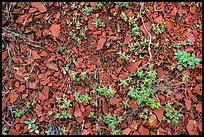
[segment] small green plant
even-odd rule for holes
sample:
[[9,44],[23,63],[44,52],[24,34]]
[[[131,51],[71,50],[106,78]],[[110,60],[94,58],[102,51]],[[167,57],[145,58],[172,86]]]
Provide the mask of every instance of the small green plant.
[[92,118],[96,119],[97,117],[95,114],[95,112],[90,112],[89,117]]
[[66,20],[66,24],[69,26],[73,25],[72,24],[72,21],[68,20]]
[[63,134],[65,134],[69,131],[65,128],[67,127],[63,127],[61,130]]
[[123,104],[124,108],[129,108],[131,106],[128,104],[128,100],[124,101],[123,100]]
[[140,113],[140,118],[143,118],[146,122],[148,119],[148,111],[145,107],[143,110],[144,111]]
[[133,53],[134,53],[134,51],[136,48],[136,43],[130,43],[129,46],[130,51]]
[[201,60],[199,58],[195,58],[195,54],[193,53],[191,57],[190,53],[188,53],[185,51],[175,50],[175,54],[174,58],[178,59],[179,60],[178,63],[179,64],[177,68],[181,71],[183,68],[184,67],[188,66],[189,69],[194,68],[195,68],[195,65],[200,63]]
[[152,24],[152,28],[151,28],[154,33],[157,34],[161,34],[165,31],[165,27],[163,25],[159,24],[155,25],[156,24]]
[[59,97],[56,97],[56,101],[60,106],[60,108],[64,109],[64,108],[68,109],[71,105],[72,107],[71,100],[65,97],[67,96],[64,94],[63,93],[63,98]]
[[120,58],[125,61],[128,61],[129,60],[129,56],[125,55],[127,53],[119,51],[118,53]]
[[140,36],[140,27],[136,24],[135,23],[131,30],[132,31],[132,35],[133,34],[136,36]]
[[96,15],[95,22],[92,22],[92,25],[96,25],[96,28],[101,27],[105,27],[105,26],[104,22],[100,22],[99,16],[98,12]]
[[72,79],[73,80],[77,82],[79,82],[79,80],[77,72],[73,71],[71,71],[71,75]]
[[188,74],[184,73],[182,76],[182,82],[184,82],[188,81],[189,77]]
[[124,12],[121,12],[121,17],[126,23],[128,19]]
[[20,108],[16,108],[14,111],[13,109],[14,117],[20,117],[23,113],[24,112],[18,109]]
[[[182,117],[184,115],[182,114],[181,114],[176,110],[175,109],[172,105],[173,104],[168,101],[166,104],[165,109],[165,116],[163,120],[167,120],[168,123],[172,123],[171,122],[170,120],[171,120],[175,123],[178,124],[179,122],[179,117]],[[167,119],[168,117],[169,119]]]
[[82,80],[86,80],[87,79],[87,75],[86,72],[81,72],[80,75]]
[[117,8],[121,8],[125,6],[125,7],[129,6],[129,2],[119,2],[114,6]]
[[65,47],[61,46],[57,49],[57,52],[61,53],[62,51],[63,53],[64,48]]
[[89,12],[93,11],[93,9],[94,8],[90,7],[85,6],[82,10],[82,12],[83,12],[87,15],[89,15]]
[[86,94],[80,96],[80,100],[82,101],[86,101],[85,102],[89,103],[90,98],[91,99],[88,93],[84,93]]
[[95,89],[91,91],[91,93],[98,92],[103,96],[113,98],[116,92],[117,91],[112,90],[110,85],[109,87],[107,86],[102,86],[104,87],[95,88]]
[[174,47],[179,48],[180,48],[181,45],[178,43],[174,43]]
[[181,7],[182,6],[185,6],[187,4],[184,2],[180,2]]
[[102,2],[100,2],[96,4],[96,7],[98,10],[101,9],[102,5],[103,5]]
[[2,135],[7,135],[6,130],[7,132],[7,128],[5,127],[3,128],[2,129]]
[[24,123],[28,125],[28,128],[29,132],[36,132],[34,133],[39,134],[38,125],[35,124],[36,119],[35,119],[28,121],[24,121]]
[[63,119],[67,119],[72,117],[71,114],[66,112],[67,111],[62,110],[62,113],[59,118]]
[[132,80],[132,78],[130,76],[126,79],[118,79],[120,80],[120,84],[118,85],[122,85],[124,88],[127,87]]
[[24,2],[18,2],[17,6],[22,9],[23,8],[27,7],[26,6],[26,3]]
[[116,129],[116,124],[118,124],[122,122],[122,117],[119,117],[117,118],[116,114],[110,115],[112,114],[108,113],[103,117],[103,121],[110,126],[108,127],[112,127],[110,128],[112,129],[111,134],[116,135],[120,135],[122,131],[121,129]]

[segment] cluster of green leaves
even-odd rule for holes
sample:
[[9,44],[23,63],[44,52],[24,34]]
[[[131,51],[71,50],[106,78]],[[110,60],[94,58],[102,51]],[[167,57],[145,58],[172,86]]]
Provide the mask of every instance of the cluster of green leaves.
[[149,44],[149,40],[148,40],[143,36],[141,36],[141,40],[140,44],[143,46],[147,46]]
[[121,129],[116,129],[116,125],[119,124],[123,123],[122,122],[122,116],[118,116],[117,118],[116,114],[110,115],[112,114],[108,113],[103,117],[103,121],[107,124],[109,125],[109,128],[110,126],[112,130],[111,133],[113,135],[120,135],[122,131]]
[[122,85],[124,88],[127,87],[132,80],[132,77],[129,76],[129,77],[125,79],[121,79],[120,77],[119,81],[120,79],[120,84],[118,85]]
[[195,65],[200,63],[201,60],[199,58],[195,58],[195,54],[193,53],[191,57],[190,53],[188,53],[185,51],[175,50],[175,54],[174,58],[178,59],[179,60],[178,63],[179,64],[177,68],[181,71],[183,68],[184,67],[188,66],[189,69],[194,68],[195,68]]
[[131,106],[128,104],[128,100],[124,100],[126,101],[123,101],[123,104],[124,108],[129,108]]
[[62,110],[62,112],[59,118],[64,119],[72,118],[72,116],[69,112],[68,114],[65,110]]
[[26,7],[27,6],[25,2],[18,2],[17,7],[21,8],[21,9]]
[[70,74],[72,78],[72,80],[77,81],[75,82],[79,82],[79,78],[77,72],[73,71],[71,71],[71,74]]
[[38,126],[39,128],[39,126],[35,124],[36,119],[35,119],[28,121],[24,121],[24,123],[28,125],[28,128],[29,132],[36,132],[34,133],[39,134]]
[[88,93],[82,94],[80,96],[80,92],[78,92],[74,91],[76,92],[72,95],[74,96],[76,101],[82,103],[84,101],[88,103],[89,103],[89,101],[91,98]]
[[[178,48],[182,47],[181,46],[179,43],[174,43],[174,47]],[[185,42],[184,43],[183,41],[182,46],[190,45],[191,45],[191,43]]]
[[184,82],[188,81],[189,77],[189,75],[185,73],[182,75],[182,82]]
[[129,60],[129,56],[125,54],[127,53],[119,51],[118,53],[120,58],[121,59],[125,61],[128,61]]
[[65,47],[62,46],[58,47],[57,51],[58,53],[62,53],[64,49],[64,48]]
[[125,6],[125,7],[129,6],[129,2],[119,2],[114,6],[117,8],[121,8]]
[[26,102],[25,106],[21,109],[17,108],[13,110],[12,109],[12,113],[13,113],[15,118],[18,117],[19,117],[27,112],[29,112],[27,111],[35,107],[36,103],[36,101],[32,101],[30,102]]
[[98,2],[96,5],[96,7],[98,10],[101,9],[102,5],[103,5],[102,2]]
[[182,117],[184,115],[180,113],[176,110],[175,109],[172,105],[173,104],[168,101],[166,104],[165,109],[165,117],[164,115],[163,120],[165,120],[169,123],[171,123],[171,119],[174,123],[178,124],[179,122],[179,117]]
[[87,75],[86,72],[82,72],[81,71],[80,76],[82,80],[86,80],[87,79]]
[[99,16],[98,12],[96,15],[95,22],[91,22],[93,23],[91,24],[96,26],[96,28],[101,27],[105,27],[105,26],[104,22],[100,22]]
[[7,135],[6,130],[7,132],[7,128],[5,127],[3,128],[2,129],[2,135]]
[[133,35],[138,36],[140,36],[140,28],[135,22],[135,21],[134,17],[132,17],[128,18],[124,12],[121,12],[121,18],[130,25],[131,29]]
[[65,97],[67,96],[64,94],[63,93],[63,97],[56,97],[56,101],[58,105],[59,103],[60,107],[60,108],[64,109],[64,108],[68,109],[71,105],[72,107],[71,100]]
[[[74,55],[72,55],[71,58],[70,57],[67,61],[67,64],[63,67],[62,68],[62,72],[63,74],[67,74],[68,70],[69,70],[69,66],[70,66],[72,62],[76,60]],[[68,53],[69,53],[69,52],[68,51]]]
[[83,12],[87,15],[89,15],[89,12],[93,11],[93,9],[94,8],[90,7],[85,6],[82,10],[82,12]]
[[157,34],[162,34],[165,30],[165,29],[164,25],[158,24],[157,25],[153,24],[152,23],[152,28],[151,28],[154,33]]
[[146,72],[146,74],[144,74],[141,68],[138,68],[137,70],[133,75],[137,76],[141,79],[139,80],[138,81],[138,85],[136,86],[129,86],[129,88],[128,95],[133,98],[136,99],[137,104],[139,105],[144,102],[146,105],[153,109],[158,108],[160,105],[159,101],[157,104],[154,98],[154,92],[155,92],[153,88],[152,87],[153,84],[156,79],[156,77],[157,73],[153,70],[153,67],[150,63]]
[[91,89],[91,93],[95,93],[96,92],[100,93],[100,95],[107,97],[113,98],[116,92],[116,90],[115,92],[112,88],[111,90],[111,86],[102,86],[104,87],[99,87],[92,90]]
[[144,108],[143,110],[144,111],[140,113],[140,118],[141,118],[147,121],[148,119],[148,109]]

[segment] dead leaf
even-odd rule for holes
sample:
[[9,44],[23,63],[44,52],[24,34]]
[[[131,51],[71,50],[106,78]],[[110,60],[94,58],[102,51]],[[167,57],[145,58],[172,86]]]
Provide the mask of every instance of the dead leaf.
[[123,130],[122,134],[125,135],[129,135],[129,134],[131,131],[131,129],[129,128],[127,128]]
[[53,70],[58,71],[58,67],[57,64],[52,63],[48,63],[47,61],[46,66],[47,68],[48,66],[48,68]]
[[13,105],[14,101],[15,103],[18,98],[18,94],[13,91],[11,91],[10,94],[10,101]]
[[52,24],[50,30],[52,34],[54,37],[58,37],[60,32],[60,23],[59,25],[57,24]]

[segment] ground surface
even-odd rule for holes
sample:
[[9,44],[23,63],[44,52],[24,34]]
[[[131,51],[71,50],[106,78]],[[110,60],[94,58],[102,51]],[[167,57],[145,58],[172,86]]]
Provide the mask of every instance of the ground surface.
[[120,3],[112,2],[75,2],[71,3],[57,2],[2,2],[2,130],[2,134],[44,134],[51,119],[60,127],[62,134],[77,135],[95,134],[93,135],[116,134],[138,135],[143,134],[166,134],[170,135],[181,134],[202,134],[202,18],[202,3],[191,2],[171,3],[152,3],[124,2]]

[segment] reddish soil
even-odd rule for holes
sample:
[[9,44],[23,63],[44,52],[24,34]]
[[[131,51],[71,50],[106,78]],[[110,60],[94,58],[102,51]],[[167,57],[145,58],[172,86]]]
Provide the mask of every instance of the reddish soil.
[[[44,135],[49,123],[53,117],[53,122],[60,127],[62,134],[67,135],[101,135],[114,134],[137,135],[202,135],[202,130],[202,17],[202,2],[147,2],[143,3],[135,2],[128,2],[128,5],[116,7],[121,3],[113,2],[7,2],[2,2],[2,130],[2,134],[15,135],[32,135],[37,134]],[[126,87],[121,84],[121,80],[127,79],[139,69],[137,68],[142,68],[144,75],[147,75],[148,66],[147,62],[153,65],[153,69],[156,73],[156,79],[150,88],[158,88],[153,94],[153,99],[161,105],[157,109],[152,109],[145,101],[139,104],[137,98],[130,97],[129,92],[131,86],[140,85],[144,81],[139,80],[138,76],[133,76]],[[178,69],[178,60],[174,56],[177,49],[191,53],[195,53],[195,57],[201,60],[194,68],[183,67],[183,71]],[[167,102],[172,103],[172,107],[182,116],[178,118],[178,123],[171,121],[168,122],[163,119],[167,115],[166,106]],[[133,35],[132,26],[121,18],[122,11],[128,19],[132,17],[136,20],[132,23],[139,27],[139,36]],[[105,96],[98,91],[93,90],[105,86],[109,87],[116,92],[113,97]],[[105,122],[105,116],[110,113],[117,116],[115,127],[112,127],[109,122]],[[35,119],[36,130],[32,131],[25,121],[29,121]],[[65,107],[56,100],[61,97],[70,101],[68,106],[64,103]],[[152,24],[163,26],[161,33],[152,29]],[[140,42],[135,46],[134,53],[130,49],[130,43]],[[151,41],[150,46],[140,44],[144,39]],[[120,56],[120,52],[128,56],[127,61]],[[84,95],[81,100],[76,98],[76,91],[79,95]],[[183,46],[178,48],[174,48],[175,42]],[[183,75],[188,75],[187,81],[183,80]],[[124,101],[128,101],[129,107],[125,107]],[[61,116],[64,112],[68,113],[71,115]],[[86,77],[81,76],[86,71]],[[190,43],[186,45],[181,44],[184,42]],[[117,118],[122,117],[121,123]],[[165,86],[169,90],[163,90]],[[98,14],[98,25],[96,19]],[[90,11],[85,8],[92,8]],[[85,95],[88,95],[87,102]],[[147,118],[142,117],[143,113]],[[90,116],[93,112],[95,116]]]

